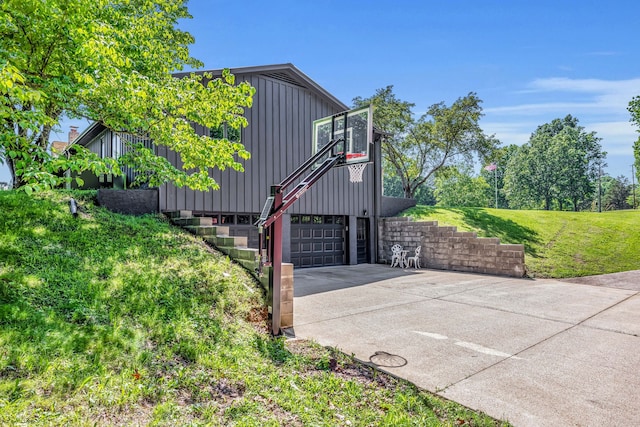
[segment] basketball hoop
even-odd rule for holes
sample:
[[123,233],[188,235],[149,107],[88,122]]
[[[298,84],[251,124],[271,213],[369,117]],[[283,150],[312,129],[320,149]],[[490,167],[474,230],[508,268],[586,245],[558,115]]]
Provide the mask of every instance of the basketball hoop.
[[349,171],[350,181],[352,183],[359,183],[363,182],[363,172],[366,167],[367,163],[354,163],[346,165]]

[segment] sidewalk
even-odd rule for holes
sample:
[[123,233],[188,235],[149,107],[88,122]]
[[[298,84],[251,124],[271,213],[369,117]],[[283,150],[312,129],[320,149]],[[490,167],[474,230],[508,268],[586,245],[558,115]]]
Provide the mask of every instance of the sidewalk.
[[[517,279],[430,270],[401,270],[382,265],[357,265],[295,270],[294,330],[297,337],[313,339],[324,345],[333,346],[442,396],[520,426],[556,426],[560,425],[607,426],[638,425],[640,419],[640,290],[630,286],[621,286],[622,280],[597,286],[550,280]],[[640,282],[639,275],[625,277],[633,285]]]

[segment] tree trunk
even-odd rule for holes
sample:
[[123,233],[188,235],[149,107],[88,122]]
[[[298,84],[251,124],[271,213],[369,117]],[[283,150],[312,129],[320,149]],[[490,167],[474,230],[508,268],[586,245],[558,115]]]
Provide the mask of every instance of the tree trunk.
[[6,159],[5,157],[6,163],[11,173],[12,185],[12,189],[16,189],[22,186],[22,181],[19,176],[16,175],[15,170],[15,165],[13,159],[7,157]]
[[407,198],[413,198],[413,192],[410,185],[406,185],[408,186],[403,186],[404,193],[404,197]]

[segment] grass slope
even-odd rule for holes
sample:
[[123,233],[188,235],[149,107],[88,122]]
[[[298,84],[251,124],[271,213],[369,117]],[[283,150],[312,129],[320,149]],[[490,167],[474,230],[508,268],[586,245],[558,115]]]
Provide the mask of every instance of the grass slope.
[[495,420],[420,391],[408,383],[383,375],[337,352],[309,343],[270,338],[264,316],[263,295],[255,281],[242,269],[196,239],[154,216],[136,218],[114,214],[93,206],[90,194],[75,193],[83,209],[77,219],[68,213],[68,193],[50,193],[33,197],[14,192],[0,192],[0,425],[237,425],[241,426],[310,425],[496,425]]
[[640,211],[578,212],[506,210],[479,208],[444,208],[425,206],[418,206],[405,211],[402,215],[412,217],[417,220],[436,220],[441,225],[456,225],[460,231],[474,231],[481,237],[499,237],[502,243],[521,243],[525,245],[525,261],[529,275],[533,277],[548,277],[561,278],[593,275],[640,269]]

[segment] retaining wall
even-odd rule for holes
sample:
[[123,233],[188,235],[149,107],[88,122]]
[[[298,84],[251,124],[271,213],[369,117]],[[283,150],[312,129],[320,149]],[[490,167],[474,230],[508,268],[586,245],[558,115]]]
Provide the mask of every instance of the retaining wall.
[[381,201],[381,208],[380,217],[393,217],[403,211],[409,208],[416,206],[416,200],[412,198],[405,198],[382,196]]
[[126,190],[110,189],[99,189],[97,196],[98,204],[114,212],[132,215],[141,215],[159,212],[159,197],[157,188],[149,189],[130,189]]
[[409,251],[408,256],[413,256],[413,252],[417,246],[421,246],[420,263],[423,268],[429,268],[517,277],[523,277],[526,273],[524,261],[524,244],[501,244],[498,238],[479,238],[474,232],[458,232],[456,227],[450,227],[438,226],[437,221],[411,221],[409,217],[394,218],[381,218],[379,222],[379,246],[378,261],[385,263],[390,262],[392,245],[399,244]]

